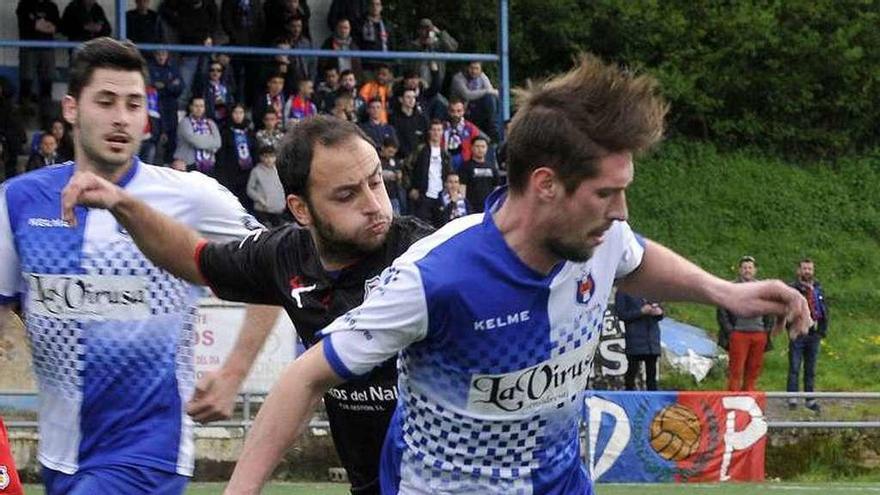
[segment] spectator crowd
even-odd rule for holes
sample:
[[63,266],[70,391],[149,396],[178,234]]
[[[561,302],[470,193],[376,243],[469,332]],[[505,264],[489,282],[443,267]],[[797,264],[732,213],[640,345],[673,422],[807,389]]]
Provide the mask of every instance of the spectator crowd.
[[[126,13],[127,37],[135,43],[171,43],[217,47],[215,54],[143,52],[149,64],[147,99],[149,117],[139,158],[147,162],[183,170],[196,170],[216,178],[268,224],[283,221],[284,209],[278,200],[280,187],[274,168],[274,151],[285,131],[302,119],[321,113],[356,122],[375,145],[382,162],[383,176],[396,213],[412,213],[437,226],[464,214],[482,211],[485,198],[503,179],[503,166],[497,156],[501,134],[498,124],[498,92],[477,60],[469,63],[456,73],[447,75],[446,62],[433,60],[393,63],[379,59],[346,57],[320,58],[288,55],[231,57],[223,52],[223,45],[303,49],[446,52],[458,50],[458,40],[426,18],[419,21],[416,33],[399,33],[394,23],[384,17],[382,0],[332,0],[326,21],[331,34],[320,44],[310,38],[311,10],[306,0],[136,0],[136,7]],[[68,124],[58,118],[57,103],[52,102],[52,85],[56,80],[55,49],[22,48],[17,106],[8,86],[0,97],[0,143],[7,178],[27,170],[72,159]],[[16,10],[21,40],[85,40],[112,34],[112,26],[97,0],[71,0],[62,10],[55,0],[19,0]],[[33,135],[29,149],[19,119],[12,118],[18,111],[37,113],[42,131]],[[30,154],[24,167],[16,157]]]

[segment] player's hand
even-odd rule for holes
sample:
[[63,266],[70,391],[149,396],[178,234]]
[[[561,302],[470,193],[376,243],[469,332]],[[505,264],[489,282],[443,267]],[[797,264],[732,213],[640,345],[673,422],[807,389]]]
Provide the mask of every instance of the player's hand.
[[242,379],[239,375],[221,370],[214,372],[207,373],[197,383],[193,396],[187,404],[186,411],[196,422],[205,423],[222,420],[231,419],[234,410],[237,394],[241,385]]
[[123,200],[126,194],[123,189],[111,182],[91,172],[79,171],[73,175],[68,183],[62,191],[61,203],[62,207],[62,219],[66,221],[72,226],[76,226],[76,217],[74,211],[75,206],[80,205],[110,210]]
[[797,291],[780,281],[774,280],[735,284],[731,285],[725,297],[725,307],[737,315],[747,317],[770,314],[776,316],[776,320],[773,332],[778,333],[784,328],[788,328],[790,337],[795,338],[806,333],[813,324],[806,299]]

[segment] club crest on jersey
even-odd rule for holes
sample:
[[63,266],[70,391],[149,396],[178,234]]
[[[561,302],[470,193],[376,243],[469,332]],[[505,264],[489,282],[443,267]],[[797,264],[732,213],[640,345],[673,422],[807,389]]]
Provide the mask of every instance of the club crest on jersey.
[[579,279],[576,284],[576,302],[582,304],[587,304],[591,299],[595,292],[595,283],[591,274],[587,274],[586,277]]
[[308,286],[304,286],[301,276],[294,276],[289,282],[291,289],[290,296],[296,303],[299,309],[303,309],[302,298],[302,293],[309,292],[316,288],[315,284]]
[[0,465],[0,490],[6,489],[9,485],[11,483],[11,479],[8,472],[8,468],[4,465]]

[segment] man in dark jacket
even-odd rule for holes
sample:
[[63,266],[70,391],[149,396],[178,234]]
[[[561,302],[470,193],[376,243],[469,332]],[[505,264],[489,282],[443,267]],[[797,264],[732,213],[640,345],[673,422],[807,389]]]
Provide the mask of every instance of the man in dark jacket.
[[664,317],[664,309],[657,303],[635,297],[618,290],[615,297],[615,309],[619,318],[625,323],[625,349],[628,365],[625,377],[625,384],[626,390],[636,390],[635,382],[641,367],[641,363],[645,362],[646,390],[652,391],[657,389],[657,362],[661,353],[660,330],[658,322]]
[[136,0],[136,8],[126,12],[127,38],[137,43],[162,43],[166,41],[165,39],[162,22],[157,12],[149,8],[150,4],[150,0]]
[[[27,105],[32,95],[32,85],[35,79],[38,83],[39,91],[40,107],[47,107],[51,105],[51,98],[52,80],[55,70],[54,49],[41,49],[23,48],[19,50],[20,62],[19,67],[20,81],[19,103]],[[57,5],[52,0],[20,0],[16,10],[20,39],[49,41],[54,39],[54,35],[60,30],[61,21]]]
[[99,37],[111,35],[111,26],[102,7],[94,0],[72,0],[64,10],[62,17],[62,33],[72,41],[85,41]]
[[451,159],[449,155],[441,146],[443,123],[435,119],[429,127],[427,143],[416,152],[415,159],[412,163],[411,181],[409,191],[409,199],[415,216],[429,223],[434,222],[436,216],[435,212],[441,205],[440,197],[443,191],[444,182],[448,174],[452,172]]
[[[803,362],[804,376],[804,392],[810,392],[814,391],[815,373],[815,368],[821,340],[827,336],[828,323],[829,317],[822,286],[815,278],[815,269],[814,262],[808,258],[804,258],[799,262],[796,280],[790,285],[800,292],[808,302],[812,319],[815,323],[806,334],[789,341],[789,370],[787,386],[787,391],[796,393],[799,389],[799,379],[801,364]],[[815,398],[806,398],[806,407],[818,414],[821,410]],[[797,405],[797,399],[789,399],[789,409],[795,409]]]

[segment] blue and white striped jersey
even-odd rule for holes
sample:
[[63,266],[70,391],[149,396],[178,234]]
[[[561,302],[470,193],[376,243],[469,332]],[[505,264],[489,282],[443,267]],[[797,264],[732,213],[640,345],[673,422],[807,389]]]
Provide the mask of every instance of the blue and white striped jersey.
[[[72,161],[19,176],[0,186],[0,305],[21,301],[40,392],[39,420],[40,436],[39,461],[48,468],[69,474],[95,466],[134,464],[191,476],[194,457],[191,422],[183,408],[193,390],[193,329],[196,298],[201,290],[154,266],[138,249],[130,237],[107,210],[76,207],[77,227],[71,228],[61,218],[60,194],[75,170]],[[211,237],[226,240],[244,237],[259,225],[240,205],[234,196],[212,179],[197,173],[186,173],[139,163],[137,159],[119,185],[160,211]]]
[[[416,243],[388,269],[362,305],[338,319],[323,331],[325,356],[339,376],[350,378],[362,375],[393,354],[399,352],[399,401],[383,450],[382,487],[385,494],[592,494],[591,484],[579,458],[578,428],[583,406],[582,396],[592,364],[609,294],[615,280],[632,272],[641,264],[645,243],[623,222],[615,222],[586,263],[562,262],[547,275],[535,272],[516,257],[488,213],[455,220],[436,233]],[[503,199],[503,189],[488,201],[497,207]]]

